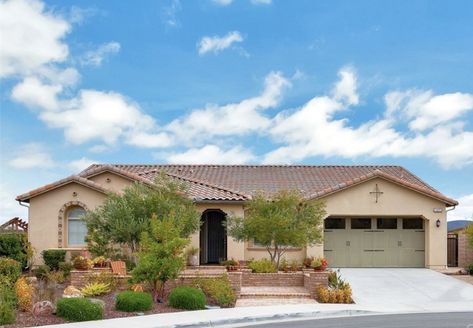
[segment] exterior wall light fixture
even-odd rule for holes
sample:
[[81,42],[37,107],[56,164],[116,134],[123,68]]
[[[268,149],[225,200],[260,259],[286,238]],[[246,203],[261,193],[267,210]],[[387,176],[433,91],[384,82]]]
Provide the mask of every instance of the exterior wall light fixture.
[[440,227],[441,223],[440,219],[437,219],[436,224],[437,227]]

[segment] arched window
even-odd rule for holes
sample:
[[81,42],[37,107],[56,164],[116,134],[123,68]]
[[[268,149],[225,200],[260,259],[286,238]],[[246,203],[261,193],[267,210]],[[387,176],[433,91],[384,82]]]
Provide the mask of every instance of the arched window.
[[86,244],[85,239],[87,231],[86,223],[80,219],[86,214],[85,210],[81,207],[73,207],[67,211],[67,226],[68,238],[67,242],[69,247],[78,246],[83,246]]

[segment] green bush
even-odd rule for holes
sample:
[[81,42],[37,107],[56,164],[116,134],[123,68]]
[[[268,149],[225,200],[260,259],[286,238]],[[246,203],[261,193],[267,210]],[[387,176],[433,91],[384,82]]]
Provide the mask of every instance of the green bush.
[[51,271],[49,266],[45,265],[41,265],[32,270],[32,272],[37,279],[40,280],[47,280],[49,275]]
[[0,302],[0,325],[4,325],[14,323],[16,318],[16,312],[14,304],[2,302]]
[[20,233],[13,233],[6,233],[0,234],[0,257],[8,257],[20,262],[22,268],[26,268],[28,264],[27,262],[31,252],[31,248],[29,243],[28,243],[26,234]]
[[202,290],[190,287],[177,287],[170,292],[169,299],[169,305],[175,308],[189,310],[195,310],[204,309],[206,304],[206,299],[205,295]]
[[63,272],[64,276],[65,279],[69,278],[70,274],[71,271],[73,267],[71,263],[69,262],[60,262],[59,265],[59,270]]
[[59,265],[60,263],[65,261],[66,252],[67,251],[63,250],[49,249],[51,250],[46,250],[42,251],[42,257],[44,262],[50,269],[55,271],[59,270]]
[[266,259],[260,259],[262,260],[253,261],[247,265],[254,273],[276,273],[277,269],[275,265],[270,260]]
[[98,320],[103,319],[103,309],[100,304],[94,303],[87,299],[83,298],[61,298],[57,303],[57,316],[61,317],[69,321],[83,321]]
[[229,307],[233,306],[236,300],[236,296],[232,288],[231,282],[226,275],[222,275],[221,277],[217,278],[198,278],[194,280],[193,285],[196,287],[201,289],[210,300],[222,307]]
[[0,325],[9,324],[15,322],[16,310],[15,308],[16,304],[16,295],[12,283],[8,277],[0,275]]
[[9,280],[13,285],[20,276],[22,271],[21,267],[21,263],[13,259],[5,257],[0,257],[0,276],[4,276],[9,279]]
[[116,310],[128,312],[147,311],[151,309],[153,304],[153,300],[150,294],[143,292],[125,291],[118,294],[116,298],[116,302],[115,306]]

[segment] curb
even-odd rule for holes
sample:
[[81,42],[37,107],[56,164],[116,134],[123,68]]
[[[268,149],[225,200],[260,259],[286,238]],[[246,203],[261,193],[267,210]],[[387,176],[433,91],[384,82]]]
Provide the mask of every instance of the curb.
[[364,310],[337,310],[333,311],[320,311],[304,312],[285,314],[280,314],[264,316],[253,316],[230,319],[213,320],[203,321],[191,324],[178,324],[165,327],[163,326],[159,328],[187,328],[228,326],[245,324],[246,323],[251,325],[254,324],[275,321],[284,321],[296,319],[307,319],[340,317],[364,315],[381,314],[381,312],[377,312]]

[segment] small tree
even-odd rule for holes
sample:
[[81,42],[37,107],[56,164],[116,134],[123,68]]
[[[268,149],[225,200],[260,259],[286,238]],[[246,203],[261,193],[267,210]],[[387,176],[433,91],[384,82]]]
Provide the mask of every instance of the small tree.
[[317,201],[305,201],[297,191],[280,191],[270,199],[266,198],[262,193],[258,194],[248,203],[244,218],[240,217],[229,217],[227,224],[227,230],[229,235],[240,241],[245,241],[254,240],[265,247],[270,256],[271,261],[278,266],[282,256],[290,247],[303,247],[317,243],[322,240],[321,227],[322,220],[325,215],[325,206],[323,202]]
[[180,230],[176,225],[175,216],[171,216],[159,219],[154,214],[150,222],[150,230],[142,233],[138,263],[131,273],[135,282],[147,282],[151,287],[153,294],[153,298],[157,301],[164,291],[165,283],[171,279],[176,279],[185,265],[185,260],[182,253],[189,242],[189,240],[180,236]]
[[137,250],[143,232],[148,230],[150,218],[154,215],[159,218],[174,218],[175,227],[181,237],[188,237],[199,228],[200,216],[191,199],[185,196],[185,186],[174,181],[161,174],[155,181],[154,186],[149,186],[142,183],[136,183],[124,189],[123,194],[110,193],[103,204],[93,211],[89,211],[85,218],[88,230],[87,240],[89,249],[94,255],[112,256],[115,251],[113,245],[122,245],[128,247],[133,254]]

